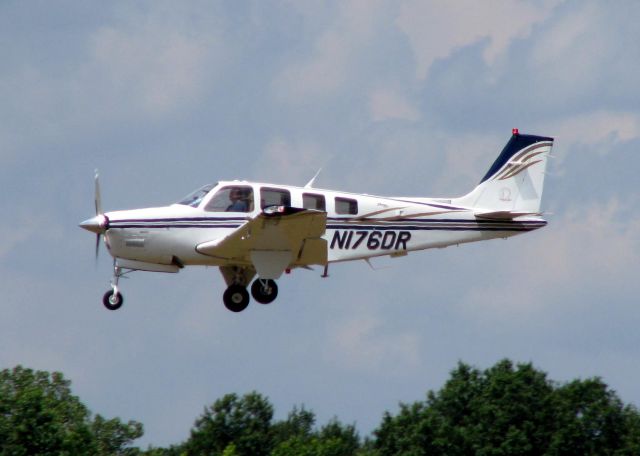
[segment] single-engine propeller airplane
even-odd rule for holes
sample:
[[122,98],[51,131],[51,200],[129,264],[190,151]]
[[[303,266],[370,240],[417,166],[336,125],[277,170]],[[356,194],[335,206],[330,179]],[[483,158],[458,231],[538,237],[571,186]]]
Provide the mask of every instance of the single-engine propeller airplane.
[[113,311],[124,304],[118,281],[123,276],[135,270],[174,273],[188,265],[218,266],[227,285],[223,298],[225,306],[234,313],[244,310],[250,302],[248,286],[254,299],[261,304],[271,303],[279,293],[276,281],[286,271],[318,265],[324,267],[323,276],[327,276],[328,264],[387,255],[398,258],[414,251],[513,236],[546,226],[540,208],[546,165],[554,138],[521,134],[514,128],[511,138],[481,181],[470,193],[456,198],[382,197],[313,188],[314,178],[304,187],[242,181],[226,181],[203,186],[176,203],[165,207],[103,212],[97,172],[95,178],[95,216],[81,223],[80,227],[97,234],[96,257],[102,236],[115,265],[110,289],[103,296],[103,305]]

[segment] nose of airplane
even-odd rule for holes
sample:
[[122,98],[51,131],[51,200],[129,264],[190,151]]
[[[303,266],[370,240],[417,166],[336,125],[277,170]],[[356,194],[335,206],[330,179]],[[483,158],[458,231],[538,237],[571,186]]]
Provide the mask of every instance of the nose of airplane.
[[107,229],[108,223],[108,219],[104,215],[100,214],[94,217],[84,221],[79,224],[80,227],[88,231],[99,234],[103,233]]

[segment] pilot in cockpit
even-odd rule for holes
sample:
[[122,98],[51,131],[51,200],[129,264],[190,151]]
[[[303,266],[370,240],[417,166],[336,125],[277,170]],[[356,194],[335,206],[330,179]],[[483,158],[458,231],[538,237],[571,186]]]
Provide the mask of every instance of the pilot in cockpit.
[[240,187],[233,187],[230,191],[229,198],[231,203],[226,209],[227,212],[249,212],[249,207],[247,189]]

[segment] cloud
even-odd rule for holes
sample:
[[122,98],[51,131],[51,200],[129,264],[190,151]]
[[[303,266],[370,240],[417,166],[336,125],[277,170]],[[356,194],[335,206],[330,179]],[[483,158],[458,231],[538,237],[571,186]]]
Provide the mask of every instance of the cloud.
[[315,174],[321,168],[325,165],[330,158],[320,145],[308,142],[287,140],[281,137],[276,137],[267,144],[263,153],[254,165],[254,175],[259,176],[257,179],[294,185],[305,185]]
[[557,2],[553,1],[540,2],[502,1],[493,1],[477,2],[470,0],[451,2],[408,0],[403,3],[396,24],[406,35],[412,47],[416,62],[417,77],[424,80],[434,60],[448,57],[457,49],[477,42],[488,37],[490,41],[482,53],[486,63],[491,64],[504,54],[514,39],[529,36],[534,25],[546,19]]
[[215,25],[207,20],[189,18],[190,12],[179,7],[171,8],[165,7],[150,11],[129,11],[124,19],[99,28],[90,38],[90,61],[84,69],[85,84],[89,85],[89,79],[96,79],[99,100],[107,103],[113,97],[146,115],[156,116],[165,114],[196,101],[198,96],[209,89],[216,79],[216,63],[222,58],[224,45]]
[[353,370],[361,370],[373,372],[405,372],[418,366],[420,358],[420,337],[412,332],[391,332],[382,319],[365,312],[360,312],[356,317],[346,318],[338,322],[329,329],[327,347],[325,351],[325,357],[329,360],[338,363],[341,367]]
[[469,134],[461,133],[442,137],[439,146],[440,152],[444,154],[445,160],[442,170],[435,179],[434,187],[440,189],[451,189],[454,193],[448,195],[442,194],[441,196],[453,197],[462,195],[472,190],[474,186],[478,184],[483,176],[497,157],[509,136],[505,133],[504,138],[489,134]]
[[461,305],[461,311],[471,318],[490,325],[505,323],[520,324],[536,321],[546,321],[552,308],[557,313],[570,307],[581,307],[581,312],[589,312],[589,307],[601,304],[596,300],[587,300],[592,293],[602,293],[608,289],[611,296],[622,290],[638,292],[635,274],[640,266],[640,239],[637,235],[640,230],[640,217],[632,215],[638,202],[631,199],[624,201],[614,198],[607,202],[588,205],[576,205],[570,212],[551,220],[551,225],[538,235],[530,235],[527,243],[518,245],[515,251],[512,244],[497,254],[495,265],[499,266],[493,271],[491,283],[477,284],[469,290]]
[[376,122],[393,119],[412,121],[417,121],[420,117],[420,113],[416,107],[411,104],[408,100],[393,90],[385,89],[377,89],[370,94],[369,101],[369,108],[372,120]]
[[563,145],[573,144],[594,145],[602,146],[606,143],[615,143],[626,142],[640,138],[640,114],[633,112],[619,112],[607,110],[596,110],[573,116],[569,116],[543,126],[540,130],[548,132],[544,134],[555,135]]
[[23,149],[32,144],[34,137],[48,144],[62,142],[69,148],[69,132],[73,132],[73,141],[85,135],[95,138],[96,130],[133,123],[140,125],[181,112],[202,102],[202,97],[215,87],[222,61],[226,60],[228,44],[222,41],[219,24],[207,13],[196,15],[188,8],[166,4],[152,9],[116,6],[116,13],[99,22],[100,26],[75,29],[73,38],[63,37],[70,42],[53,40],[45,47],[53,57],[37,59],[29,54],[43,51],[26,40],[17,42],[16,62],[0,75],[0,88],[6,109],[12,112],[10,124],[0,127],[0,146]]
[[345,86],[356,66],[355,62],[362,48],[368,46],[375,33],[376,20],[381,11],[381,1],[351,0],[339,3],[339,10],[334,21],[318,36],[309,55],[288,64],[274,80],[274,90],[279,99],[300,104],[309,97],[313,98],[327,96],[337,92]]

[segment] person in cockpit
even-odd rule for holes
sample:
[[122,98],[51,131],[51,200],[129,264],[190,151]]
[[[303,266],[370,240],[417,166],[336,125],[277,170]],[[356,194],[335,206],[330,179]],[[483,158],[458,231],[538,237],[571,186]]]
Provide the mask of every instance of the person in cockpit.
[[238,187],[233,187],[230,191],[229,198],[231,203],[226,209],[227,212],[248,212],[249,208],[247,198],[248,196],[245,189]]

